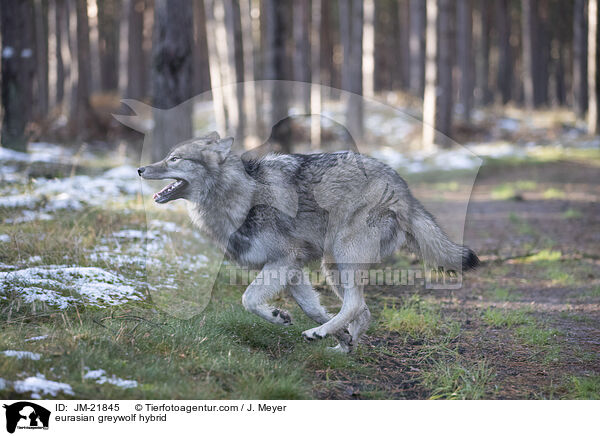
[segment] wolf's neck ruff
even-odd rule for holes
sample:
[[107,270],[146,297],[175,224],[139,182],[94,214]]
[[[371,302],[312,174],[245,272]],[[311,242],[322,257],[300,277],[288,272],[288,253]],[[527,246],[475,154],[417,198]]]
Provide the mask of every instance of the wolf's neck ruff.
[[231,236],[245,221],[251,208],[256,189],[256,182],[244,171],[242,163],[237,156],[229,156],[223,163],[223,171],[220,171],[210,189],[204,192],[194,192],[194,197],[189,199],[188,212],[193,223],[210,237],[222,250],[226,250]]

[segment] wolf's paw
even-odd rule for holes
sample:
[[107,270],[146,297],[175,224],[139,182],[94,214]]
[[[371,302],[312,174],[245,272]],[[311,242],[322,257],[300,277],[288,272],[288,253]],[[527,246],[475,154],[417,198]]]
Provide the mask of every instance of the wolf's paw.
[[303,332],[302,333],[302,338],[309,342],[315,340],[322,339],[327,336],[327,334],[320,331],[319,332],[319,328],[312,328],[314,329],[307,330]]
[[352,347],[342,343],[340,343],[337,345],[332,347],[328,347],[328,349],[332,351],[337,353],[348,354],[352,351]]
[[288,325],[292,325],[292,319],[290,315],[285,311],[278,309],[273,309],[272,314],[274,318],[273,322],[277,324]]
[[351,334],[349,332],[347,328],[344,328],[336,333],[335,336],[343,346],[349,349],[353,348],[353,338]]

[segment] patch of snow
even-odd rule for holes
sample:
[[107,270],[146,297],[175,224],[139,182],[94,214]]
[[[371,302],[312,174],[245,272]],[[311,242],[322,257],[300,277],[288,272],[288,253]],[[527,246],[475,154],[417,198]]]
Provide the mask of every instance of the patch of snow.
[[11,239],[9,235],[7,234],[0,234],[0,242],[5,243],[7,243],[11,241]]
[[31,397],[33,399],[41,399],[43,395],[48,395],[55,396],[61,391],[68,395],[74,395],[74,392],[69,384],[47,380],[43,374],[38,373],[35,377],[31,376],[21,381],[15,381],[13,385],[15,391],[18,393],[32,392]]
[[464,169],[475,169],[479,167],[481,163],[481,160],[464,148],[461,149],[440,151],[432,157],[432,162],[435,169],[449,170]]
[[46,213],[41,212],[37,212],[29,210],[21,210],[21,215],[15,218],[5,219],[4,222],[8,224],[14,224],[34,221],[39,220],[51,220],[52,216]]
[[181,231],[181,227],[177,224],[172,222],[156,220],[151,220],[148,227],[157,228],[167,232],[177,232]]
[[41,356],[40,354],[27,351],[6,350],[1,352],[3,354],[8,357],[15,357],[20,360],[21,359],[23,359],[40,360]]
[[7,59],[12,57],[14,54],[14,48],[10,46],[7,46],[3,48],[2,53],[2,57]]
[[411,173],[415,173],[436,170],[477,169],[481,163],[481,159],[464,147],[448,150],[441,150],[431,153],[420,152],[402,153],[391,147],[384,147],[372,152],[371,156],[386,163],[394,168]]
[[498,158],[513,156],[520,157],[525,156],[527,152],[524,147],[508,143],[503,143],[501,144],[468,144],[467,147],[474,153],[479,156],[485,157]]
[[31,208],[35,207],[39,200],[39,199],[31,195],[25,194],[21,194],[19,195],[8,196],[0,198],[0,207],[7,208],[11,208],[24,207]]
[[118,238],[135,239],[155,239],[159,236],[154,232],[150,231],[146,232],[141,230],[131,229],[126,229],[113,233],[113,236]]
[[[122,304],[135,300],[142,300],[142,295],[123,277],[96,267],[56,266],[56,265],[32,267],[15,271],[0,272],[0,294],[4,294],[10,290],[14,291],[23,296],[26,302],[44,301],[61,309],[78,300],[72,296],[65,296],[61,293],[72,294],[76,293],[80,295],[84,304],[93,306],[102,307]],[[53,289],[60,289],[60,294]]]
[[90,370],[84,375],[84,379],[89,379],[96,380],[96,384],[101,384],[108,383],[125,389],[138,387],[137,381],[133,380],[127,380],[117,377],[113,374],[110,378],[106,376],[105,370],[101,369],[95,370]]
[[27,153],[21,152],[6,148],[0,146],[0,161],[10,161],[25,162],[29,162],[30,157]]
[[37,255],[36,256],[32,256],[28,258],[27,263],[31,264],[32,263],[40,263],[42,260],[41,256]]
[[516,119],[510,118],[508,118],[504,117],[506,118],[501,118],[497,121],[496,125],[499,129],[510,132],[514,132],[518,131],[521,125],[521,121]]
[[43,336],[38,336],[29,338],[24,340],[24,342],[28,342],[44,340],[44,339],[48,338],[48,335],[41,335]]
[[0,378],[0,391],[6,389],[8,385],[7,381],[2,378]]
[[382,161],[394,168],[402,167],[409,163],[409,159],[402,153],[398,151],[391,147],[382,147],[381,149],[375,150],[371,153],[372,157]]
[[38,287],[25,287],[17,289],[18,294],[21,295],[26,303],[31,303],[35,301],[40,301],[56,307],[62,310],[66,309],[71,304],[75,302],[75,298],[68,296],[66,297],[53,290],[45,289]]

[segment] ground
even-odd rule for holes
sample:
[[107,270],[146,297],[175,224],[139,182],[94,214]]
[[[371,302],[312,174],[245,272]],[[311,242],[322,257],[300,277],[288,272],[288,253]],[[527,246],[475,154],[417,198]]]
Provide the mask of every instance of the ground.
[[[464,241],[481,256],[481,267],[464,275],[462,288],[449,291],[425,289],[421,286],[369,286],[366,292],[374,323],[354,354],[341,355],[328,350],[333,340],[304,344],[300,332],[314,326],[286,295],[274,302],[292,313],[294,326],[274,326],[244,311],[241,302],[242,286],[231,286],[224,266],[205,310],[189,319],[174,316],[152,302],[157,298],[143,262],[134,250],[148,224],[139,193],[121,202],[97,203],[64,188],[43,191],[34,179],[62,171],[42,165],[33,175],[30,163],[15,158],[13,171],[5,172],[4,196],[0,204],[0,396],[4,398],[42,398],[305,399],[455,399],[600,399],[600,189],[598,182],[600,155],[597,148],[550,149],[526,158],[488,158],[478,173],[467,212]],[[450,204],[455,195],[471,190],[461,170],[436,172],[434,177],[408,176],[411,188],[418,198]],[[105,177],[96,195],[129,190],[113,177]],[[419,263],[411,254],[400,253],[387,261],[388,266],[413,267]],[[319,286],[324,303],[334,312],[340,304],[325,286]],[[104,168],[78,168],[77,174],[106,174]],[[178,263],[192,265],[203,257],[175,257]],[[77,190],[91,183],[84,177],[75,181]],[[24,182],[37,196],[29,197],[21,191]],[[160,243],[160,237],[153,233],[148,240]],[[155,226],[182,225],[158,221]],[[83,269],[73,271],[66,269],[71,264]]]

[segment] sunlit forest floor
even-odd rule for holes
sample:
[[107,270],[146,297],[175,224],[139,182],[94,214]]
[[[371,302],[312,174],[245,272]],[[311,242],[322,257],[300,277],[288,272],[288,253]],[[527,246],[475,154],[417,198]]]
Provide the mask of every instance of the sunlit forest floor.
[[[510,156],[486,159],[475,181],[465,224],[465,243],[478,252],[483,266],[465,275],[461,290],[435,291],[416,286],[367,288],[366,292],[374,323],[354,355],[340,355],[329,350],[333,340],[307,344],[301,340],[300,332],[313,326],[288,296],[281,296],[275,302],[294,316],[294,326],[274,326],[245,311],[241,304],[242,286],[231,286],[225,268],[217,280],[205,312],[186,320],[171,316],[153,303],[142,245],[147,223],[134,166],[122,166],[109,171],[115,160],[81,155],[77,165],[61,166],[47,153],[35,161],[30,157],[3,154],[0,211],[0,398],[52,398],[339,399],[403,399],[452,398],[463,399],[600,398],[600,185],[600,151],[596,148],[553,149],[516,159]],[[418,198],[450,203],[454,194],[471,190],[462,170],[451,170],[424,177],[420,174],[408,175],[411,188]],[[413,256],[401,252],[387,263],[400,268],[419,265]],[[322,285],[323,302],[334,312],[341,306],[330,291]],[[170,222],[163,218],[154,223],[154,228],[180,228],[185,233],[184,222]],[[174,262],[193,268],[198,257],[182,257],[163,261]],[[162,242],[160,232],[147,236],[160,251]]]

